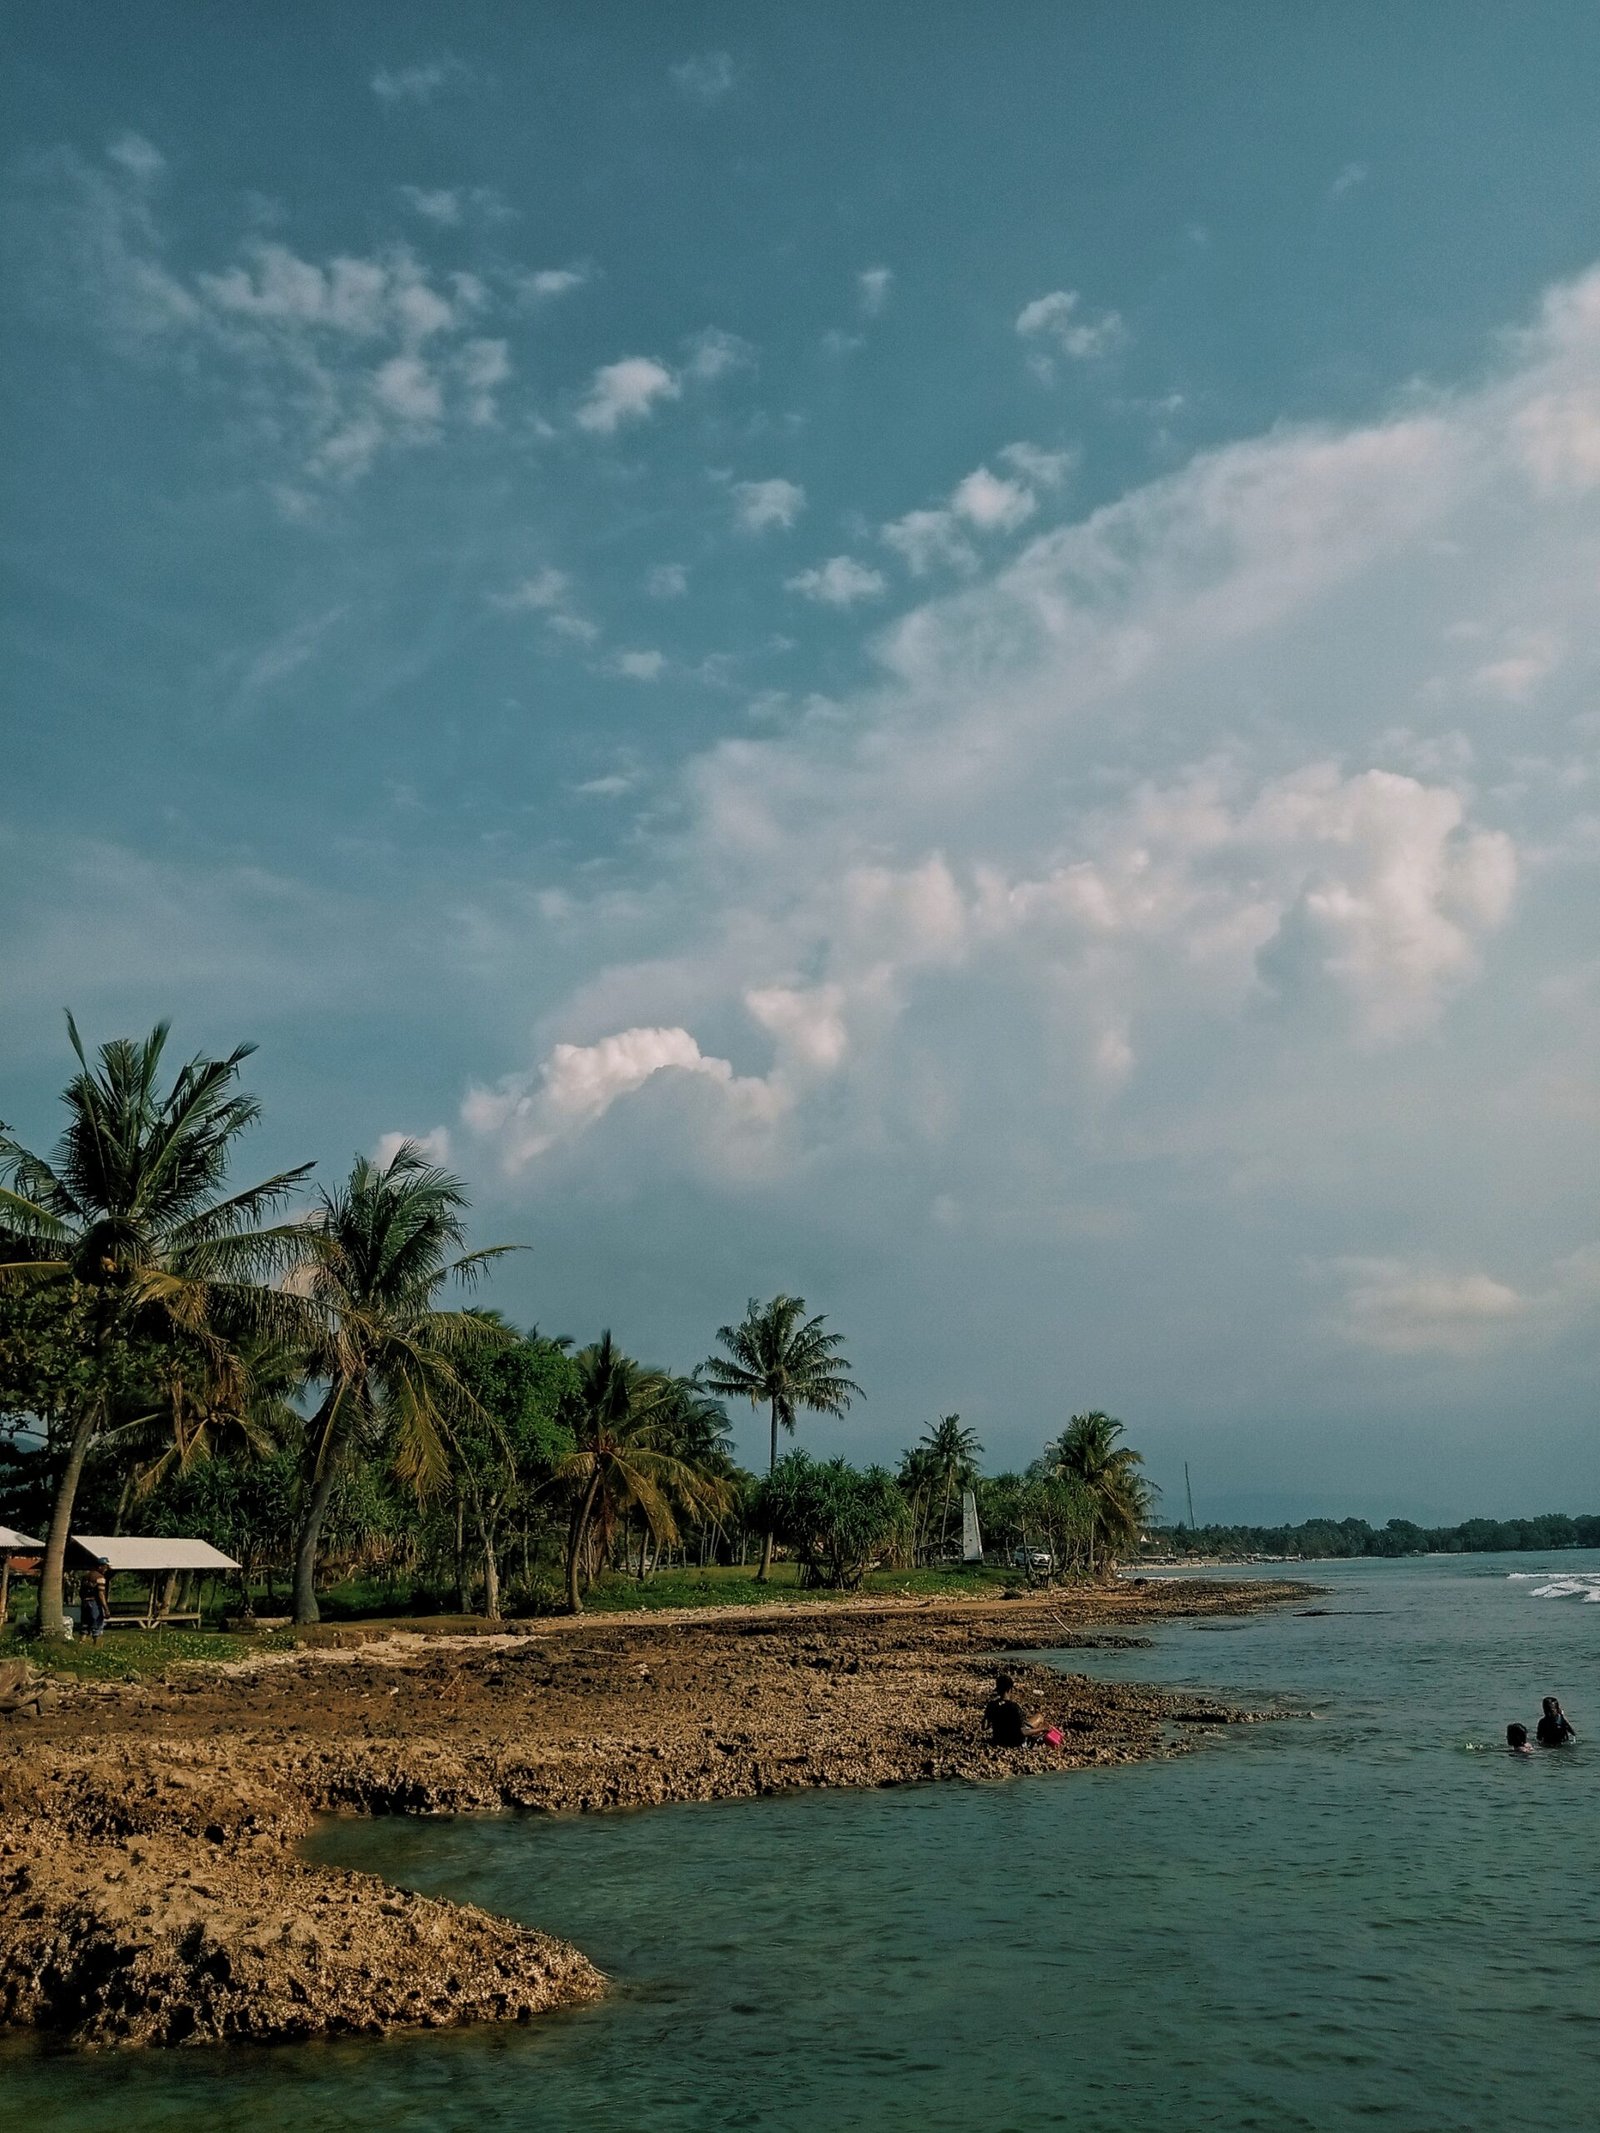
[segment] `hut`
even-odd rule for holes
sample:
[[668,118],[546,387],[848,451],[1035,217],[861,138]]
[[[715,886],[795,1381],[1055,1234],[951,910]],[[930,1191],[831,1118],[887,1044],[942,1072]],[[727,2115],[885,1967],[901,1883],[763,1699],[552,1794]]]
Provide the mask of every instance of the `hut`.
[[238,1573],[242,1566],[208,1543],[195,1538],[74,1535],[68,1543],[67,1568],[77,1574],[104,1567],[108,1585],[119,1576],[132,1575],[147,1580],[144,1607],[110,1604],[106,1627],[125,1625],[149,1629],[169,1624],[200,1625],[199,1591],[205,1577]]
[[0,1526],[0,1627],[8,1621],[10,1582],[14,1571],[29,1574],[35,1571],[44,1551],[44,1544],[8,1527]]

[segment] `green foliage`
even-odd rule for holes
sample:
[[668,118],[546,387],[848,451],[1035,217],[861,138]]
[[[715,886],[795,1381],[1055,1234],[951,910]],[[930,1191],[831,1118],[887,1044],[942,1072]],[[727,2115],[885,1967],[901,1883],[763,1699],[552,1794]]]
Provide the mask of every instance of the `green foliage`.
[[782,1457],[758,1488],[757,1511],[776,1538],[795,1553],[804,1585],[856,1589],[869,1569],[908,1541],[910,1528],[910,1509],[893,1475],[880,1465],[857,1470],[840,1457],[820,1463],[798,1449]]
[[1178,1526],[1151,1534],[1162,1549],[1182,1555],[1240,1558],[1258,1555],[1293,1559],[1388,1558],[1432,1553],[1539,1552],[1557,1549],[1600,1547],[1600,1514],[1578,1515],[1551,1513],[1528,1519],[1472,1519],[1456,1526],[1424,1527],[1409,1520],[1393,1519],[1377,1530],[1363,1519],[1312,1519],[1293,1526]]

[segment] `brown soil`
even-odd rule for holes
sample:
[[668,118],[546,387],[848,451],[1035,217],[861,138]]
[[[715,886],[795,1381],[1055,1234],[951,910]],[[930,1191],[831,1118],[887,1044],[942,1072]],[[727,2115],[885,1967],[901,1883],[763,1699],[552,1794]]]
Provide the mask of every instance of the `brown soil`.
[[290,2037],[527,2016],[600,1994],[602,1976],[571,1946],[477,1910],[399,1893],[375,1878],[306,1865],[293,1851],[317,1812],[591,1811],[818,1786],[872,1786],[1122,1762],[1179,1751],[1183,1730],[1256,1718],[1201,1699],[1019,1667],[1020,1697],[1063,1728],[1067,1746],[1002,1752],[982,1744],[977,1719],[997,1652],[1126,1641],[1115,1633],[1168,1615],[1243,1612],[1304,1594],[1301,1587],[1183,1582],[992,1603],[945,1602],[595,1618],[538,1624],[497,1639],[388,1634],[217,1667],[187,1666],[152,1684],[68,1684],[40,1716],[0,1721],[0,2024],[36,2026],[78,2044],[165,2044]]

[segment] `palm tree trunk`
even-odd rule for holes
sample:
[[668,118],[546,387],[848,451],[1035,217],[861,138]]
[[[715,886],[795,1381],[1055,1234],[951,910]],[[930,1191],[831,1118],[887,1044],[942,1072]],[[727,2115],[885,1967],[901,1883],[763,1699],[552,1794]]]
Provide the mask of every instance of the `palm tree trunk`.
[[320,1448],[320,1459],[314,1474],[301,1528],[296,1540],[293,1574],[292,1618],[296,1625],[313,1625],[321,1619],[314,1584],[321,1529],[336,1480],[335,1446],[332,1440],[331,1426],[343,1387],[331,1386],[307,1431],[307,1442]]
[[99,1396],[93,1393],[78,1412],[69,1438],[67,1456],[55,1496],[40,1576],[38,1625],[41,1636],[60,1637],[64,1607],[63,1580],[65,1550],[70,1530],[75,1499],[87,1453],[93,1441],[100,1412]]
[[[773,1558],[774,1536],[769,1523],[763,1538],[762,1555],[756,1581],[763,1584],[768,1581]],[[775,1397],[771,1403],[771,1444],[769,1464],[769,1476],[775,1469],[778,1452],[778,1404]]]
[[500,1584],[498,1567],[493,1539],[486,1534],[484,1543],[485,1595],[484,1613],[488,1620],[497,1621],[501,1619],[500,1604]]
[[330,1456],[325,1462],[313,1485],[301,1531],[298,1537],[294,1564],[292,1614],[295,1625],[312,1625],[321,1619],[315,1588],[315,1576],[321,1528],[336,1480],[334,1462]]
[[583,1611],[579,1579],[580,1560],[601,1479],[601,1469],[597,1459],[595,1468],[578,1507],[574,1513],[570,1535],[567,1568],[567,1599],[570,1612],[577,1614]]

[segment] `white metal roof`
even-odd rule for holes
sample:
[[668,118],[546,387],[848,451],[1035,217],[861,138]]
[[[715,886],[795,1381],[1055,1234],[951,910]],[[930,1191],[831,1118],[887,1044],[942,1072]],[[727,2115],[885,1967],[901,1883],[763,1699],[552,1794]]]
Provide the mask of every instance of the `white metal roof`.
[[72,1537],[75,1568],[82,1554],[107,1562],[112,1572],[235,1571],[242,1566],[200,1538],[98,1536],[77,1534]]
[[16,1530],[0,1525],[0,1553],[19,1553],[23,1554],[42,1553],[45,1545],[43,1541],[35,1540]]

